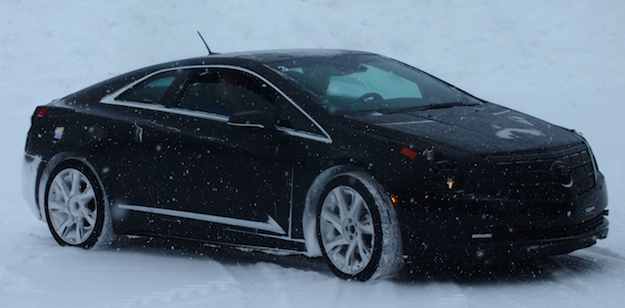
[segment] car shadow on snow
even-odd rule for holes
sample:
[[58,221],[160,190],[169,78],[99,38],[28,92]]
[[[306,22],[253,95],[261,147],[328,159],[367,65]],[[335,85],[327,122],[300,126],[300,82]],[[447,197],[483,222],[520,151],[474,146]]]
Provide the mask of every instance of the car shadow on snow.
[[590,273],[603,272],[606,267],[602,262],[592,258],[573,254],[556,256],[532,258],[512,261],[502,261],[482,262],[452,261],[433,264],[406,264],[396,281],[409,284],[415,284],[426,283],[434,281],[476,285],[505,284],[510,284],[541,281],[554,281],[573,276],[582,276]]
[[148,253],[164,255],[174,257],[192,257],[195,259],[200,259],[204,258],[216,261],[226,266],[237,265],[248,265],[265,262],[272,263],[288,268],[326,273],[330,276],[334,276],[322,258],[311,258],[297,254],[279,254],[261,251],[248,248],[223,245],[200,243],[193,241],[155,237],[120,237],[111,248],[120,251],[130,251],[138,253]]
[[[553,281],[574,276],[581,276],[593,273],[609,271],[610,264],[602,259],[598,260],[585,254],[574,253],[566,255],[528,259],[513,261],[481,262],[480,263],[455,261],[432,263],[415,263],[405,264],[398,276],[392,279],[395,283],[420,285],[435,282],[451,282],[470,285],[510,284],[542,281]],[[276,264],[288,268],[321,273],[331,278],[336,278],[321,258],[311,258],[300,255],[279,255],[245,248],[205,244],[182,240],[144,237],[119,239],[111,248],[120,251],[131,251],[137,253],[160,254],[174,258],[178,257],[213,260],[219,262],[225,266],[248,265],[266,262]]]

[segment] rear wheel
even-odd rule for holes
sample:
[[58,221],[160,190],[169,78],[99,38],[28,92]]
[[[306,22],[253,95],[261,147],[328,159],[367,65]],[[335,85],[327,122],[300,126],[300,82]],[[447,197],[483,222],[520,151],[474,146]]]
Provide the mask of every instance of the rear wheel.
[[103,192],[94,174],[83,164],[73,161],[67,161],[56,167],[51,174],[46,187],[45,206],[46,219],[52,235],[59,244],[87,248],[110,243],[112,236],[111,223],[106,206]]
[[337,176],[328,183],[321,196],[318,213],[318,238],[323,256],[331,269],[338,276],[344,279],[353,279],[365,281],[394,275],[401,267],[402,254],[401,239],[396,215],[388,196],[384,193],[380,185],[370,176],[363,172],[349,172]]

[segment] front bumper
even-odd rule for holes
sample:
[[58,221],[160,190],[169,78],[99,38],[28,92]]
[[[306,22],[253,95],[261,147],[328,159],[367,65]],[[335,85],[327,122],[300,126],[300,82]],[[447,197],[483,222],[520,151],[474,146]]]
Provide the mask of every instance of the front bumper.
[[607,237],[609,226],[607,205],[608,201],[606,185],[603,176],[599,175],[595,187],[585,194],[573,199],[563,200],[515,200],[472,196],[442,199],[431,198],[425,207],[417,203],[400,205],[398,209],[398,217],[402,226],[404,250],[408,258],[417,261],[429,261],[451,259],[516,259],[528,257],[564,254],[593,245],[599,240]]
[[[462,245],[450,245],[446,247],[446,251],[454,251],[453,256],[457,258],[476,259],[516,259],[564,254],[580,249],[592,246],[600,239],[606,239],[609,228],[609,220],[603,216],[599,216],[598,218],[590,222],[577,226],[573,226],[565,231],[560,231],[558,237],[551,234],[545,234],[544,238],[532,238],[493,242],[483,239]],[[450,257],[449,252],[446,257]]]

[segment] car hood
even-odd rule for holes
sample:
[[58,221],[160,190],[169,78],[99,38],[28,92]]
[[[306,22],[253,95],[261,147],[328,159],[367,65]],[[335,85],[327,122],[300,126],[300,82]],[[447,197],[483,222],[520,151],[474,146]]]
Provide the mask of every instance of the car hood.
[[376,112],[363,115],[351,115],[347,118],[372,125],[373,132],[394,139],[406,139],[398,135],[406,134],[459,148],[481,155],[499,153],[523,151],[558,147],[581,142],[581,138],[570,131],[563,128],[510,109],[490,103],[476,106],[456,106],[451,108],[384,114]]

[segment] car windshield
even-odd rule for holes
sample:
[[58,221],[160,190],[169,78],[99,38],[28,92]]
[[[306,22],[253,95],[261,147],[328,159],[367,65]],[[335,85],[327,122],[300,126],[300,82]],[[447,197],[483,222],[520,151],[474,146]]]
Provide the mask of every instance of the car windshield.
[[271,63],[268,65],[299,86],[315,94],[321,104],[333,112],[365,111],[394,112],[411,109],[444,108],[459,105],[472,105],[481,104],[479,100],[443,82],[407,65],[391,59],[375,55],[355,55],[351,54],[329,57],[308,57]]

